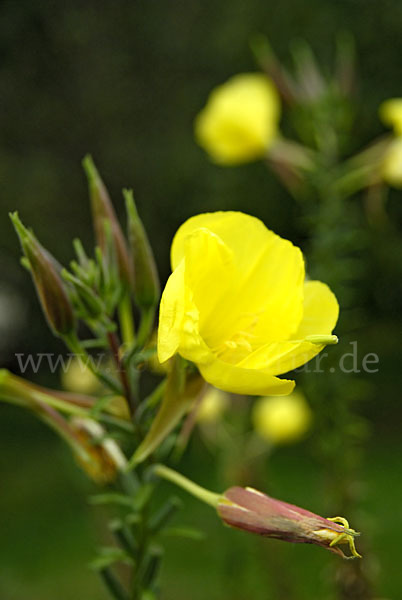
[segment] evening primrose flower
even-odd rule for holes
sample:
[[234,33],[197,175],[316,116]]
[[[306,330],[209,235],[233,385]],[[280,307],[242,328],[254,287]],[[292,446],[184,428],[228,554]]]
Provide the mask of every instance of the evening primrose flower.
[[326,285],[318,281],[305,281],[304,261],[301,251],[290,242],[273,233],[258,219],[240,212],[217,212],[198,215],[186,221],[179,229],[174,238],[171,251],[172,273],[162,294],[158,334],[158,358],[162,364],[176,353],[196,364],[205,380],[220,389],[234,393],[262,395],[287,395],[294,389],[294,382],[276,377],[300,366],[319,353],[326,344],[336,343],[337,337],[331,334],[338,317],[338,304],[335,297]]
[[222,85],[214,89],[210,95],[207,104],[197,117],[195,123],[195,133],[197,141],[209,154],[214,161],[223,165],[234,165],[262,158],[277,135],[280,107],[279,97],[273,84],[265,75],[256,73],[248,73],[234,76]]
[[252,418],[253,424],[255,429],[260,436],[269,442],[276,444],[292,443],[299,440],[307,431],[311,423],[312,417],[312,413],[303,394],[297,391],[293,391],[290,395],[283,397],[279,396],[265,397],[258,399],[253,407]]

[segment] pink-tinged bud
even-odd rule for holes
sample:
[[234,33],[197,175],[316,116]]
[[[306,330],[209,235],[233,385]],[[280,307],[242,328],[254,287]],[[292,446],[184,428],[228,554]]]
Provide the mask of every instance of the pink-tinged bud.
[[105,222],[109,222],[121,280],[127,284],[132,284],[133,276],[129,259],[126,241],[119,223],[107,190],[101,178],[91,157],[87,155],[83,161],[83,166],[85,170],[88,180],[92,214],[95,234],[97,242],[102,251],[105,251],[107,246],[107,231],[105,227]]
[[20,220],[16,211],[10,217],[21,242],[22,249],[25,255],[26,263],[31,273],[44,314],[50,326],[57,335],[69,335],[75,328],[75,320],[72,306],[64,284],[60,276],[61,267],[53,257],[38,241],[32,232],[25,227]]
[[[360,534],[350,528],[348,522],[341,517],[329,518],[324,518],[306,510],[279,500],[274,499],[252,488],[232,487],[220,497],[217,507],[218,514],[226,524],[232,527],[267,537],[295,543],[307,543],[319,545],[345,558],[361,557],[355,549],[354,538]],[[349,545],[350,555],[345,555],[339,545]]]
[[123,192],[126,202],[126,207],[128,219],[128,236],[130,245],[131,255],[135,273],[134,288],[135,301],[140,308],[145,310],[154,307],[158,304],[160,296],[160,286],[158,274],[153,254],[146,231],[140,218],[135,204],[133,195],[131,190],[124,190]]

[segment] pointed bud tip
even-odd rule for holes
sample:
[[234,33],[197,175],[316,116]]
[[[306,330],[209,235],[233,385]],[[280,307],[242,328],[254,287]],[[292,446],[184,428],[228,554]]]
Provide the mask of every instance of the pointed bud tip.
[[129,218],[133,220],[137,220],[139,217],[138,218],[138,213],[136,205],[134,198],[133,190],[129,188],[124,188],[122,192],[123,192],[123,196],[125,200],[127,213]]
[[82,161],[82,165],[86,174],[89,183],[93,183],[95,184],[100,178],[99,174],[91,155],[87,154],[83,159]]

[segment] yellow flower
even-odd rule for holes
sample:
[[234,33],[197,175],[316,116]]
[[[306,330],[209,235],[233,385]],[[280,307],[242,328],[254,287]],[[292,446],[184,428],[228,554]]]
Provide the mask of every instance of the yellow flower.
[[275,88],[268,78],[264,75],[256,73],[235,75],[224,84],[214,89],[210,95],[206,106],[198,115],[195,122],[195,133],[197,141],[210,155],[214,161],[223,165],[233,165],[258,159],[263,157],[270,145],[276,137],[280,112],[279,98]]
[[379,113],[380,117],[384,124],[389,126],[393,128],[396,135],[402,136],[402,98],[395,98],[384,101],[380,106]]
[[62,371],[61,375],[62,385],[64,389],[77,393],[91,394],[99,390],[100,386],[98,380],[85,362],[79,358],[75,357],[71,361],[67,369]]
[[176,353],[196,364],[205,380],[218,388],[234,393],[264,395],[286,395],[292,391],[295,382],[276,377],[300,366],[320,352],[327,343],[335,343],[338,339],[331,334],[338,317],[338,304],[335,297],[326,285],[317,281],[304,282],[304,261],[300,250],[271,231],[258,219],[240,212],[217,212],[198,215],[186,221],[179,229],[174,238],[171,251],[172,273],[162,294],[158,335],[158,357],[162,364]]
[[213,423],[219,421],[228,407],[230,402],[230,396],[224,392],[213,387],[209,386],[206,392],[203,396],[197,413],[197,421],[201,423]]
[[254,427],[258,434],[263,438],[271,442],[276,444],[293,442],[299,440],[306,432],[311,424],[312,414],[303,394],[299,392],[295,391],[286,397],[264,397],[257,400],[253,408],[252,418]]
[[389,146],[386,150],[381,165],[382,178],[389,184],[395,187],[402,187],[402,98],[394,98],[381,103],[379,111],[380,117],[384,124],[393,128],[395,135],[394,139],[391,139]]

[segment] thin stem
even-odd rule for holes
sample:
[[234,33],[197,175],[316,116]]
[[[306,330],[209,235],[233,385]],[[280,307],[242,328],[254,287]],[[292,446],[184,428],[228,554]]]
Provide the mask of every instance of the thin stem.
[[141,319],[138,332],[137,341],[137,348],[143,348],[145,345],[151,332],[154,321],[155,315],[155,307],[151,307],[141,312]]
[[106,586],[112,595],[116,600],[130,600],[128,595],[118,580],[113,572],[108,568],[104,568],[100,570],[100,574],[103,579]]
[[135,334],[133,314],[131,302],[129,293],[126,292],[118,306],[118,311],[121,330],[122,337],[124,345],[128,347],[133,345],[135,340]]
[[157,464],[153,468],[154,473],[163,478],[175,484],[188,492],[200,500],[216,508],[222,495],[211,492],[200,486],[172,469],[161,464]]
[[107,336],[109,343],[113,356],[125,394],[131,415],[134,415],[135,409],[135,404],[132,395],[128,379],[126,370],[120,357],[119,348],[119,342],[117,336],[114,332],[108,332]]

